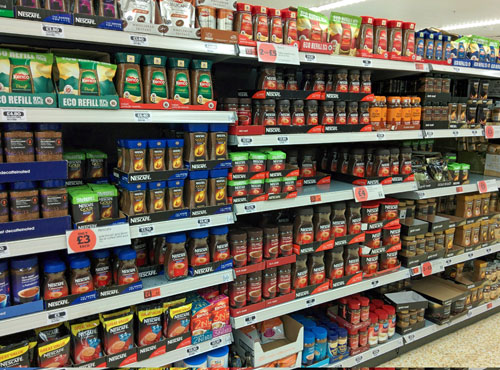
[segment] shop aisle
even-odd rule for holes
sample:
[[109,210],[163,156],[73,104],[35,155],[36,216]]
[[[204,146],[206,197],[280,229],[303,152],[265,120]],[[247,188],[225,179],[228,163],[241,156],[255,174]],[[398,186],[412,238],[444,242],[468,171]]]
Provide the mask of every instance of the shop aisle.
[[496,330],[500,325],[500,313],[497,314],[436,340],[398,357],[380,366],[381,367],[458,367],[464,366],[473,367],[500,367],[500,333]]

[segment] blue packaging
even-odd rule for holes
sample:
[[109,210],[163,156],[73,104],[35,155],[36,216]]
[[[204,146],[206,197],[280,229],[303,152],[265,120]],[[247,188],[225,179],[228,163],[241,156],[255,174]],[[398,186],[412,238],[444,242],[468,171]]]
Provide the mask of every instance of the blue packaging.
[[432,60],[434,59],[434,35],[433,33],[425,32],[425,59]]
[[415,43],[415,52],[416,56],[419,56],[423,58],[425,53],[425,33],[423,32],[417,32],[415,35],[416,40]]
[[443,36],[440,34],[434,34],[434,60],[439,61],[443,60]]
[[11,261],[11,276],[12,298],[13,304],[18,304],[35,301],[40,299],[40,288],[38,264],[38,260],[36,256],[26,257],[15,259]]
[[9,275],[8,264],[6,260],[2,260],[4,261],[0,261],[0,308],[6,307],[10,305],[10,286]]
[[328,349],[327,354],[330,359],[335,358],[338,354],[338,335],[337,330],[328,330]]
[[451,36],[443,36],[443,44],[444,56],[444,60],[447,60],[452,58],[452,51]]
[[348,339],[348,335],[347,330],[343,328],[339,328],[337,331],[338,335],[338,355],[343,355],[347,353],[348,351],[348,344],[347,346]]
[[321,327],[317,327],[313,329],[313,332],[316,338],[315,340],[314,353],[314,362],[316,363],[321,361],[325,359],[327,355],[327,331],[325,328]]
[[302,353],[302,364],[308,366],[312,365],[314,363],[315,341],[315,336],[313,332],[305,329],[304,334],[304,347]]

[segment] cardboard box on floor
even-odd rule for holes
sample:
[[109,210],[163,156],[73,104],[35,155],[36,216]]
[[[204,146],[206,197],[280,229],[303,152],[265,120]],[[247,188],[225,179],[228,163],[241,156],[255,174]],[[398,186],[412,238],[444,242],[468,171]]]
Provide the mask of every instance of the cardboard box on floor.
[[301,352],[303,348],[303,342],[304,330],[302,325],[287,315],[280,317],[283,323],[286,339],[281,339],[265,344],[258,342],[254,342],[245,332],[249,327],[233,331],[237,351],[243,359],[246,352],[250,352],[254,360],[253,366],[258,367],[280,359],[295,353]]

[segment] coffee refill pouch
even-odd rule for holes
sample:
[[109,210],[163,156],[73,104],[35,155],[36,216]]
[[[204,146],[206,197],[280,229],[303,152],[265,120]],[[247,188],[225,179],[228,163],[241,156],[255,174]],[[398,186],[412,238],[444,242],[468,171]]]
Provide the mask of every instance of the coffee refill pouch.
[[163,23],[169,26],[185,27],[194,28],[195,26],[195,6],[193,0],[159,0],[160,10],[161,15]]
[[356,46],[361,23],[361,17],[341,13],[331,12],[328,31],[329,31],[329,41],[333,46],[334,54],[348,55],[355,56],[357,47]]
[[209,302],[200,296],[195,296],[191,301],[192,307],[191,314],[192,312],[191,325],[191,330],[193,336],[201,335],[208,331],[212,329],[212,320],[211,311],[212,307]]
[[92,320],[86,320],[70,324],[71,341],[72,351],[72,357],[75,364],[79,364],[95,360],[103,356],[102,350],[101,335],[101,325],[99,320],[97,317]]
[[136,328],[135,332],[136,336],[136,342],[138,346],[145,346],[150,345],[159,341],[162,339],[162,318],[163,308],[160,302],[153,304],[143,304],[135,307],[136,317]]
[[156,1],[154,0],[126,0],[120,1],[121,7],[122,17],[125,21],[130,22],[148,23],[150,24],[155,23]]
[[307,40],[319,42],[327,42],[328,36],[328,18],[324,15],[320,13],[315,12],[303,7],[298,7],[297,16],[297,32],[299,40]]
[[468,58],[468,52],[470,40],[470,37],[466,36],[464,36],[452,41],[451,42],[451,58],[456,59],[464,59]]
[[103,328],[103,334],[104,352],[108,355],[114,354],[133,348],[134,341],[133,312],[128,309],[118,311],[112,313],[100,314],[100,318]]
[[4,49],[0,49],[0,93],[53,93],[54,89],[51,77],[52,73],[53,54],[47,53],[36,53]]
[[169,301],[163,303],[163,325],[164,337],[171,338],[190,332],[191,316],[192,303],[187,303],[185,298],[180,299],[176,299]]
[[30,357],[29,353],[30,349],[30,344],[28,340],[17,341],[6,345],[0,345],[0,367],[6,368],[23,367],[30,367]]
[[57,68],[55,72],[59,94],[94,96],[116,95],[116,91],[113,79],[116,73],[117,66],[113,64],[103,62],[65,57],[56,57],[56,62]]
[[38,366],[43,368],[54,367],[64,367],[70,364],[70,335],[64,335],[63,337],[47,342],[38,344],[38,354],[37,358]]
[[469,40],[469,45],[467,55],[467,57],[471,60],[482,62],[487,62],[487,53],[489,56],[489,39],[480,36],[472,35]]

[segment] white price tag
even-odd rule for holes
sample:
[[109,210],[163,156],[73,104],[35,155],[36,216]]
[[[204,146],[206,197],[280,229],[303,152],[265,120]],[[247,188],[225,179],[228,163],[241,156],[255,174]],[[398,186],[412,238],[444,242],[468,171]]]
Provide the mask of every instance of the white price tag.
[[239,146],[251,146],[253,142],[253,138],[251,137],[240,137],[239,140]]
[[363,67],[371,67],[372,65],[372,60],[370,59],[363,59],[362,62],[363,63]]
[[212,223],[212,218],[210,217],[200,217],[199,219],[198,217],[197,223],[199,228],[203,228],[210,227]]
[[120,224],[84,229],[70,230],[66,231],[67,250],[69,254],[75,253],[86,252],[99,249],[103,249],[117,246],[128,245],[131,243],[129,224],[125,223],[124,224]]
[[459,67],[453,67],[454,72],[461,73],[461,68]]
[[192,345],[187,347],[186,348],[186,353],[187,357],[191,357],[196,355],[200,352],[200,348],[199,345]]
[[244,318],[245,325],[250,325],[254,323],[257,319],[256,315],[252,314]]
[[369,185],[367,186],[359,186],[353,188],[354,197],[357,202],[363,202],[373,200],[381,199],[385,197],[384,192],[382,185]]
[[488,180],[482,180],[477,182],[478,189],[479,193],[484,193],[493,192],[498,190],[498,185],[496,179],[492,179]]
[[3,123],[4,122],[26,122],[27,120],[27,114],[25,109],[19,108],[10,108],[6,109],[1,109],[1,114]]
[[381,141],[384,140],[385,140],[386,136],[387,135],[383,132],[377,132],[376,135],[376,139]]
[[363,361],[364,357],[364,355],[362,354],[359,355],[354,358],[354,359],[357,364],[359,364]]
[[434,136],[434,132],[432,131],[429,130],[425,131],[425,137],[428,138],[432,138]]
[[134,118],[135,122],[143,123],[146,122],[152,122],[152,112],[148,111],[135,111],[134,114]]
[[252,47],[238,46],[239,48],[239,55],[243,57],[255,57],[257,56],[257,52],[255,47]]
[[316,299],[314,298],[310,298],[306,300],[306,307],[310,307],[315,305],[316,303]]
[[374,288],[378,286],[380,282],[379,281],[378,279],[374,279],[376,280],[371,280],[372,289],[373,288]]
[[296,46],[279,44],[267,43],[261,42],[257,42],[257,54],[259,62],[285,64],[300,65],[298,49]]
[[245,203],[244,208],[245,213],[252,213],[256,212],[256,205],[254,204],[246,204]]
[[211,341],[210,340],[210,345],[211,349],[215,349],[219,347],[224,344],[223,343],[222,338],[216,338]]
[[424,132],[422,130],[418,130],[417,134],[418,138],[419,139],[423,139],[424,137]]
[[55,24],[46,24],[42,23],[41,26],[41,30],[42,36],[49,37],[64,38],[64,27],[63,25]]
[[311,63],[315,63],[317,59],[315,54],[304,54],[305,63],[306,62]]
[[415,334],[409,334],[406,338],[406,340],[408,343],[414,341],[415,339]]
[[8,245],[0,245],[0,259],[10,257],[10,253]]
[[155,229],[155,228],[154,224],[145,224],[143,225],[139,225],[138,228],[138,233],[139,237],[144,237],[152,235],[154,235]]
[[133,34],[129,35],[130,44],[134,46],[148,46],[148,37],[145,35],[136,35]]
[[205,43],[204,46],[205,51],[209,53],[217,53],[218,49],[218,48],[217,44],[213,43]]
[[452,134],[454,137],[458,137],[460,133],[458,130],[454,130],[453,129]]
[[278,146],[279,145],[285,145],[289,143],[289,137],[287,136],[278,136],[280,135],[276,136]]
[[484,132],[485,138],[490,139],[496,138],[500,138],[500,126],[486,126]]
[[374,349],[372,352],[372,356],[375,357],[379,355],[380,351],[379,349]]
[[61,310],[49,311],[47,313],[47,324],[50,325],[66,321],[70,320],[69,319],[67,309],[66,309]]
[[229,282],[233,280],[233,270],[230,270],[225,273],[224,273],[222,278],[223,282],[224,283],[225,283]]

